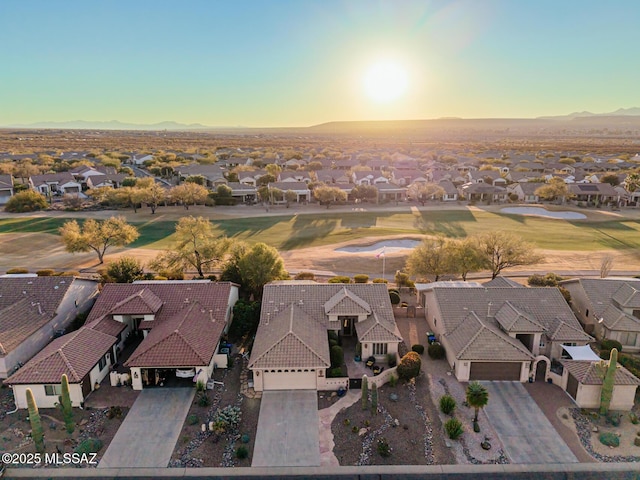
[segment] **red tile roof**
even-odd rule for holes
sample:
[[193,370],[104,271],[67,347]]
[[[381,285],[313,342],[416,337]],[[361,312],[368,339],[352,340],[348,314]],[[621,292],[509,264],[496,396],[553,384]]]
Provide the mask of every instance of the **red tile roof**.
[[5,380],[5,384],[43,384],[60,383],[62,374],[67,374],[70,383],[79,383],[111,348],[116,342],[116,338],[85,327],[54,340],[14,374]]

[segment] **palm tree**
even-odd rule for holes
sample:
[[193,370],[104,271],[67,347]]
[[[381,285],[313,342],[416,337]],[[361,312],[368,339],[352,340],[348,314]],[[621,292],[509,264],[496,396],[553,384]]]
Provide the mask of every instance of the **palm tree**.
[[466,392],[466,400],[469,405],[475,409],[474,422],[478,422],[478,414],[480,409],[487,405],[489,397],[489,394],[486,388],[477,382],[471,382],[468,386]]

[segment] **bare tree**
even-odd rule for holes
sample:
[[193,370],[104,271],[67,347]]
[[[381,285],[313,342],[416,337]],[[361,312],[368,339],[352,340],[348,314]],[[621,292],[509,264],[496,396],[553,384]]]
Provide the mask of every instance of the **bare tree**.
[[601,261],[600,270],[600,278],[607,278],[613,266],[614,261],[614,257],[610,254],[605,254],[607,255],[604,255]]

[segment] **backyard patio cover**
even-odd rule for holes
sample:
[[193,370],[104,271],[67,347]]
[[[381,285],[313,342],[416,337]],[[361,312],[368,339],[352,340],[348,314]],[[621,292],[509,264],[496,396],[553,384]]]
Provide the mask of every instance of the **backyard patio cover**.
[[562,348],[571,356],[573,360],[578,360],[597,361],[601,360],[599,356],[594,353],[592,349],[588,345],[582,346],[564,346],[563,344]]

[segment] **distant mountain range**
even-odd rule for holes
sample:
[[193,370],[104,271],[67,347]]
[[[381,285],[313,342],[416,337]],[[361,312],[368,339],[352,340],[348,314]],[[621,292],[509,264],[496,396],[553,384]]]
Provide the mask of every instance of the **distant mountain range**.
[[53,122],[39,122],[31,124],[20,124],[8,125],[4,128],[22,128],[45,129],[84,129],[107,130],[201,130],[243,128],[241,127],[211,127],[197,123],[189,124],[184,124],[172,121],[165,121],[153,124],[141,124],[121,122],[117,120],[105,121],[92,121],[79,120],[75,121]]
[[[331,122],[307,127],[308,130],[323,130],[337,128],[366,126],[375,126],[379,128],[384,128],[390,125],[410,125],[415,127],[421,125],[436,125],[459,126],[463,124],[482,124],[494,127],[511,123],[518,125],[529,124],[533,125],[542,122],[557,121],[561,122],[568,121],[588,122],[609,121],[613,123],[618,123],[629,117],[640,117],[640,106],[630,108],[621,108],[613,112],[603,113],[593,113],[586,111],[557,116],[545,116],[534,118],[487,118],[467,119],[455,117],[445,117],[437,119],[423,120],[389,121],[347,121]],[[197,123],[185,124],[172,121],[167,121],[151,124],[145,124],[127,123],[116,120],[106,121],[92,121],[78,120],[76,121],[52,122],[40,122],[29,124],[17,124],[0,126],[0,128],[56,129],[125,130],[157,130],[186,131],[209,130],[278,130],[283,129],[290,130],[285,127],[278,129],[270,129],[254,128],[239,126],[208,126]],[[640,119],[632,118],[633,123]],[[305,129],[295,128],[299,131]]]

